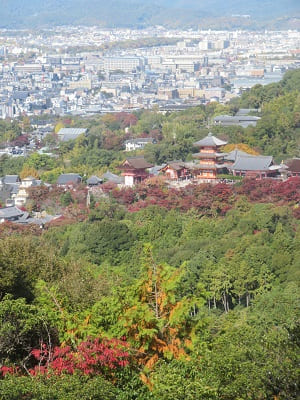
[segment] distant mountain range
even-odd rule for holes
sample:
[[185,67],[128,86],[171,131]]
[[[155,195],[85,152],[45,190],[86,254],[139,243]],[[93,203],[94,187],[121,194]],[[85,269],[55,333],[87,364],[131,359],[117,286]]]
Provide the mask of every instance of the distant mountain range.
[[244,28],[255,29],[288,29],[300,29],[300,9],[299,0],[155,0],[43,0],[0,0],[0,28],[33,28],[63,25],[99,25],[103,27],[144,27],[152,25],[163,25],[170,28],[183,27],[192,27],[226,29]]

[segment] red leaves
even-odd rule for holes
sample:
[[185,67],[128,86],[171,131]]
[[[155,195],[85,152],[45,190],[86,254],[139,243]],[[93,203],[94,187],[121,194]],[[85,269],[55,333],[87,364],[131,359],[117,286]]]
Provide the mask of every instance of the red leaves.
[[156,205],[170,210],[175,208],[186,212],[192,208],[196,209],[203,215],[217,214],[224,215],[232,208],[239,195],[245,195],[249,201],[260,202],[266,202],[283,204],[300,202],[300,177],[294,177],[284,182],[271,179],[264,179],[260,180],[252,179],[245,179],[240,186],[229,185],[224,183],[210,184],[190,185],[180,189],[166,188],[161,185],[157,184],[148,185],[144,183],[134,188],[114,189],[111,193],[114,198],[119,202],[127,206],[128,211],[135,212],[152,205]]
[[[43,343],[40,349],[32,349],[31,354],[38,364],[28,370],[31,376],[43,375],[47,376],[78,373],[84,375],[102,375],[109,376],[113,374],[117,369],[121,369],[129,365],[130,355],[128,351],[129,344],[124,340],[110,339],[94,339],[81,342],[75,350],[68,346],[55,347],[52,351]],[[19,373],[19,368],[4,366],[0,368],[0,377],[9,374],[14,374]]]
[[14,367],[2,366],[0,369],[0,378],[1,376],[5,377],[8,373],[9,374],[11,375],[16,373],[16,368]]
[[245,179],[242,184],[238,189],[237,187],[237,192],[240,194],[246,195],[250,201],[281,203],[294,202],[300,202],[300,177],[293,177],[284,182],[271,179],[264,179],[260,180],[250,179]]
[[34,349],[31,353],[38,362],[38,365],[28,371],[34,376],[41,374],[44,375],[51,375],[72,374],[76,372],[86,375],[110,374],[112,370],[126,367],[129,363],[128,345],[124,340],[110,339],[103,339],[102,341],[96,339],[94,340],[88,340],[80,343],[76,349],[72,350],[70,346],[60,347],[55,347],[52,352],[44,345],[39,349]]

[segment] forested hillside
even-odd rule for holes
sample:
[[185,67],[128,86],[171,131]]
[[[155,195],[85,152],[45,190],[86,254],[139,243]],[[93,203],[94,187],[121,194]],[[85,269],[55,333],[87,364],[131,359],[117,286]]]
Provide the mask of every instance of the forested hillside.
[[[4,237],[4,230],[0,242],[1,293],[0,312],[0,358],[3,378],[0,382],[1,399],[97,399],[219,399],[269,399],[276,395],[281,399],[296,399],[298,375],[297,359],[299,330],[298,324],[300,239],[299,222],[293,214],[300,199],[299,178],[292,187],[286,184],[285,191],[272,203],[271,195],[266,203],[259,203],[260,189],[248,185],[234,195],[224,188],[198,188],[199,196],[203,193],[202,206],[186,192],[185,209],[151,204],[158,187],[144,192],[144,200],[150,203],[138,211],[128,211],[124,200],[111,198],[102,201],[92,209],[86,221],[49,229],[39,237],[21,232]],[[215,205],[208,213],[210,201]]]
[[[173,28],[197,26],[221,29],[240,28],[260,29],[266,27],[286,28],[290,27],[295,29],[299,15],[299,9],[297,0],[278,0],[261,2],[257,0],[245,1],[236,1],[230,0],[225,3],[219,0],[207,1],[199,1],[190,0],[186,1],[152,0],[113,0],[108,3],[101,0],[91,0],[87,1],[81,0],[50,0],[43,2],[36,0],[17,0],[14,2],[2,1],[1,14],[1,27],[10,28],[27,28],[66,25],[100,25],[104,27],[144,27],[159,24]],[[251,18],[231,17],[237,14],[248,14]]]

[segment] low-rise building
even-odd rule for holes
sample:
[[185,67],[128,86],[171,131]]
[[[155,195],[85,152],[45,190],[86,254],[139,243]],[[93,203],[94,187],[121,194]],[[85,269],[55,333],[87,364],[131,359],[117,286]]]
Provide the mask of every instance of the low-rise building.
[[124,144],[125,144],[126,151],[131,151],[143,149],[147,144],[152,144],[156,143],[156,140],[153,138],[137,138],[135,139],[130,139],[126,140]]
[[224,115],[219,115],[221,116],[217,116],[214,118],[214,122],[216,125],[227,126],[241,126],[245,128],[249,126],[251,126],[255,127],[257,123],[261,118],[256,116],[252,116],[238,115],[234,116]]
[[82,178],[79,174],[73,173],[65,173],[67,174],[62,174],[58,177],[57,181],[57,185],[65,187],[71,187],[80,184],[82,180]]

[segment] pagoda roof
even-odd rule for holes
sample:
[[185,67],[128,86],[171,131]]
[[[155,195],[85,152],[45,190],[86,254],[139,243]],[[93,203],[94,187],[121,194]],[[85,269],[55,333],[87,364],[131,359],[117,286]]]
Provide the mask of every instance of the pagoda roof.
[[210,133],[206,136],[206,137],[194,143],[194,146],[205,147],[209,147],[222,146],[227,144],[227,142],[220,139],[212,135],[214,134]]
[[128,158],[122,163],[123,164],[119,167],[123,169],[129,168],[138,169],[144,169],[153,167],[153,164],[148,163],[144,158],[145,157],[130,157],[132,158]]
[[210,163],[204,164],[206,163],[200,163],[202,164],[197,164],[197,169],[202,170],[210,170],[221,169],[225,167],[225,165],[223,164],[214,164],[216,163],[212,164]]
[[214,158],[223,157],[227,155],[227,153],[219,153],[215,152],[211,153],[207,152],[198,152],[200,153],[195,153],[194,152],[193,157],[198,158]]

